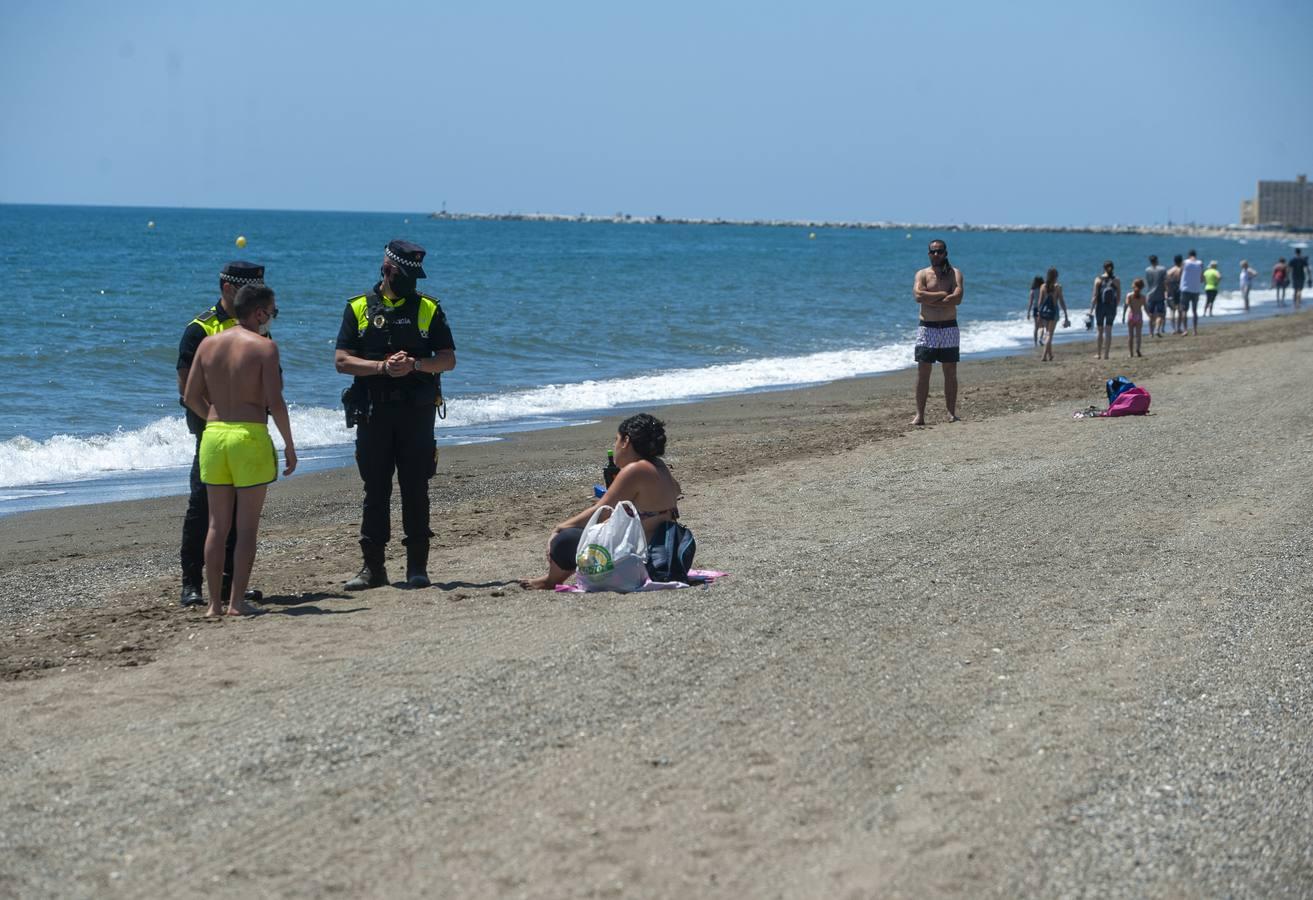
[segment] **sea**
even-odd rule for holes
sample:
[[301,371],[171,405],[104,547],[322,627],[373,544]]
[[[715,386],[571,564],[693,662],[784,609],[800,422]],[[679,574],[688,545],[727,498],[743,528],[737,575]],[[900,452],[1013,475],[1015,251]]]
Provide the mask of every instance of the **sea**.
[[8,289],[0,398],[0,515],[41,508],[185,493],[194,445],[176,395],[178,338],[190,320],[218,300],[218,270],[231,259],[261,262],[281,308],[273,333],[279,344],[302,472],[354,464],[339,397],[348,380],[333,370],[334,343],[346,301],[374,285],[386,242],[401,237],[427,247],[425,292],[440,298],[457,343],[458,368],[442,378],[448,413],[437,429],[441,445],[499,441],[517,431],[582,424],[621,411],[719,396],[787,388],[910,367],[917,312],[910,290],[931,238],[943,237],[967,287],[959,314],[966,357],[1032,352],[1032,328],[1025,318],[1029,284],[1049,266],[1057,266],[1074,314],[1061,339],[1083,338],[1090,287],[1105,258],[1114,260],[1126,287],[1154,252],[1169,266],[1172,255],[1194,248],[1203,260],[1218,259],[1226,280],[1213,325],[1242,317],[1237,266],[1244,257],[1261,273],[1251,315],[1271,314],[1275,302],[1266,275],[1290,246],[1276,241],[1073,232],[947,231],[596,221],[466,220],[414,214],[0,205],[0,273]]

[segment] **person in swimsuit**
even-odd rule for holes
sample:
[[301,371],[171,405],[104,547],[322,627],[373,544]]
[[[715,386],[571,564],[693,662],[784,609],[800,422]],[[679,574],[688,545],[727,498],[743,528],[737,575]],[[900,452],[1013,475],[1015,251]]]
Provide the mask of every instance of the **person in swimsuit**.
[[205,421],[199,452],[200,479],[207,487],[209,525],[206,537],[204,567],[209,593],[208,617],[223,616],[223,564],[228,533],[235,523],[237,534],[227,615],[238,616],[250,613],[243,600],[254,562],[259,521],[268,485],[277,478],[277,457],[265,420],[271,415],[285,443],[286,475],[290,475],[297,464],[288,411],[283,395],[278,348],[266,335],[269,323],[277,316],[274,292],[264,285],[249,284],[238,290],[232,308],[239,325],[203,340],[190,366],[184,397],[186,406]]
[[918,271],[914,280],[914,298],[921,308],[913,356],[918,366],[915,394],[916,415],[911,424],[916,427],[925,425],[925,406],[928,398],[931,373],[936,362],[941,364],[943,371],[945,400],[950,422],[960,421],[956,411],[957,389],[957,367],[960,357],[960,334],[956,318],[956,307],[961,304],[964,291],[962,273],[949,263],[946,242],[937,238],[930,242],[928,250],[930,265]]
[[548,542],[548,572],[544,576],[520,580],[521,587],[531,590],[551,590],[566,580],[576,570],[576,554],[584,526],[599,506],[615,506],[623,501],[631,501],[639,512],[646,538],[651,539],[661,523],[679,519],[677,502],[681,495],[680,485],[662,458],[667,447],[664,422],[646,413],[640,413],[623,420],[619,425],[614,447],[614,460],[620,470],[603,496],[593,504],[554,527]]
[[1062,312],[1063,327],[1068,327],[1070,323],[1061,285],[1057,283],[1058,272],[1057,268],[1050,268],[1041,284],[1037,316],[1046,329],[1042,361],[1049,361],[1054,358],[1052,348],[1054,332],[1057,324],[1059,306]]
[[1035,346],[1040,346],[1040,335],[1043,326],[1039,314],[1039,300],[1040,290],[1044,283],[1044,278],[1037,276],[1033,279],[1028,299],[1027,318],[1034,320],[1034,326],[1033,341]]
[[1144,310],[1148,299],[1142,293],[1145,283],[1144,279],[1136,278],[1132,284],[1132,291],[1127,295],[1123,309],[1123,321],[1128,327],[1128,343],[1129,355],[1133,357],[1142,356],[1141,345],[1144,317]]
[[1167,271],[1165,284],[1166,302],[1172,313],[1174,329],[1173,334],[1184,334],[1185,311],[1180,302],[1180,285],[1183,257],[1179,254],[1174,257],[1174,266]]
[[1277,306],[1285,306],[1284,300],[1287,284],[1288,272],[1285,257],[1279,259],[1272,271],[1271,281],[1276,293]]
[[1308,259],[1302,255],[1302,248],[1296,247],[1292,258],[1287,265],[1287,269],[1291,278],[1293,308],[1297,310],[1301,307],[1302,295],[1309,269]]
[[1112,330],[1115,323],[1121,295],[1120,280],[1114,275],[1114,263],[1110,259],[1103,264],[1103,273],[1095,279],[1091,299],[1090,313],[1094,315],[1097,329],[1096,358],[1108,359],[1111,347]]
[[1162,338],[1166,316],[1166,269],[1160,265],[1156,254],[1148,257],[1150,265],[1145,271],[1145,292],[1147,299],[1146,308],[1149,321],[1149,333],[1151,337]]

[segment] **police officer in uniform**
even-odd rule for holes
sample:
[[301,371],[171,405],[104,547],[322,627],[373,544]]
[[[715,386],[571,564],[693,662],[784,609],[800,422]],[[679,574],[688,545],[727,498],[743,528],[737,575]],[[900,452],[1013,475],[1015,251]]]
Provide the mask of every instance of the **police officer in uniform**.
[[[182,575],[181,606],[199,605],[206,602],[202,594],[204,553],[204,546],[208,525],[208,499],[205,485],[200,481],[199,462],[199,448],[206,421],[187,408],[186,415],[188,429],[196,437],[196,447],[190,475],[190,495],[183,523],[180,556]],[[233,261],[224,266],[219,276],[220,298],[218,303],[197,315],[184,330],[180,343],[176,367],[178,390],[181,404],[192,362],[202,339],[238,325],[233,313],[233,301],[239,289],[247,284],[264,284],[264,267],[245,261]],[[229,535],[225,565],[225,585],[231,577],[235,534],[234,528]],[[248,599],[258,592],[247,591]]]
[[360,590],[388,584],[384,551],[390,538],[390,502],[394,470],[400,490],[407,559],[406,582],[412,587],[429,587],[427,564],[430,539],[428,482],[436,470],[435,416],[442,401],[440,374],[456,367],[454,341],[438,300],[416,291],[416,279],[427,277],[422,264],[426,251],[416,244],[396,239],[387,245],[380,271],[381,279],[369,292],[348,300],[336,344],[335,365],[338,372],[354,376],[353,384],[343,395],[349,423],[357,426],[356,459],[365,488],[360,535],[364,564],[359,574],[344,585],[347,590]]

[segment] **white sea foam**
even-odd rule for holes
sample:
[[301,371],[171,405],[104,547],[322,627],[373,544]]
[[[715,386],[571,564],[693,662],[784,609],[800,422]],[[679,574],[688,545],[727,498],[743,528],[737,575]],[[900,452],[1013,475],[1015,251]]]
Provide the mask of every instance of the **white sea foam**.
[[[874,348],[819,352],[802,356],[759,359],[624,378],[552,385],[500,394],[451,398],[443,429],[465,444],[499,439],[486,431],[576,423],[589,412],[830,381],[891,371],[912,365],[913,332],[909,330],[905,339]],[[180,415],[160,419],[139,429],[87,436],[57,435],[40,442],[21,436],[0,444],[0,489],[55,482],[67,482],[119,473],[190,466],[195,444]],[[962,329],[962,349],[965,354],[1031,349],[1032,326],[1019,314],[1011,319],[968,323]],[[299,451],[350,444],[354,434],[345,427],[341,409],[293,407],[290,413]],[[1230,317],[1244,310],[1238,292],[1221,294],[1215,305],[1216,314]],[[1275,302],[1273,290],[1252,291],[1250,305],[1263,306]],[[1080,304],[1069,308],[1073,319],[1078,321],[1085,309]],[[20,499],[14,491],[1,491],[0,500]],[[1084,330],[1073,329],[1065,334],[1080,338]],[[270,428],[278,447],[282,443],[274,428]],[[481,433],[459,435],[461,428]]]
[[41,497],[49,497],[63,495],[67,491],[44,489],[9,489],[0,491],[0,502],[8,502],[31,499]]

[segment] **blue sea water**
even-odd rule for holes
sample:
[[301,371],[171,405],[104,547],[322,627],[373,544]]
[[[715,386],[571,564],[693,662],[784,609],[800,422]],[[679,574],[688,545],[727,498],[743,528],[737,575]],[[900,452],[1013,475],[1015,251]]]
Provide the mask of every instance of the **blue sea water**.
[[[929,232],[753,226],[442,220],[427,215],[0,205],[0,272],[7,287],[0,421],[0,512],[185,491],[193,444],[182,422],[174,376],[178,338],[190,318],[217,301],[217,270],[231,258],[263,263],[281,309],[276,325],[297,442],[306,469],[350,463],[350,438],[337,399],[347,380],[332,368],[334,342],[345,301],[375,283],[384,243],[400,236],[428,247],[426,292],[440,297],[457,341],[458,368],[443,378],[450,413],[438,432],[444,444],[489,440],[511,431],[583,422],[612,409],[828,381],[908,367],[917,311],[909,293],[914,272],[924,264]],[[1028,351],[1031,331],[1023,316],[1030,279],[1052,264],[1060,268],[1073,308],[1072,336],[1085,336],[1078,319],[1103,258],[1115,259],[1126,285],[1152,252],[1167,260],[1190,247],[1220,261],[1228,287],[1234,288],[1240,258],[1248,258],[1264,279],[1276,258],[1290,249],[1276,242],[1101,234],[963,232],[946,234],[953,263],[963,270],[967,296],[960,312],[964,353]],[[1218,309],[1234,316],[1240,301],[1224,295]]]

